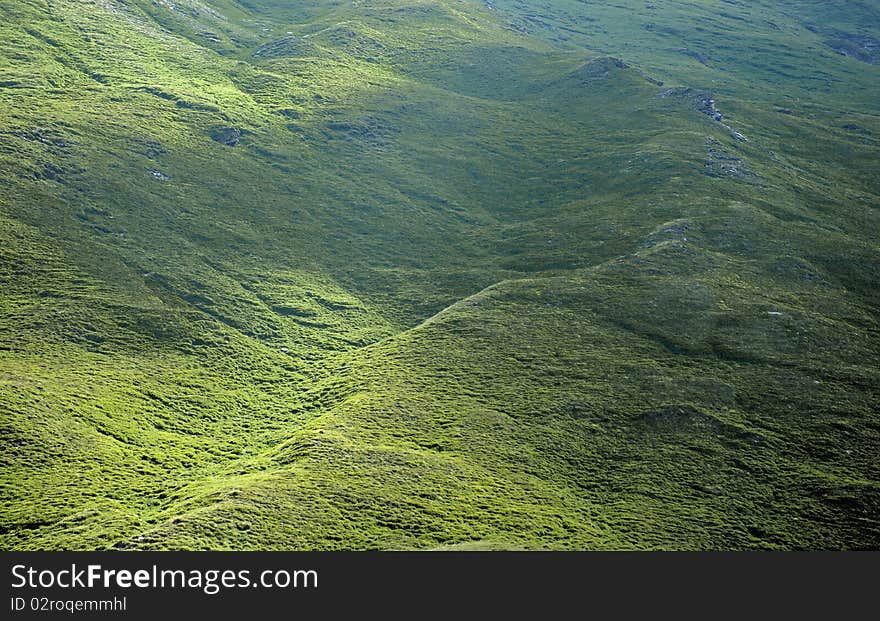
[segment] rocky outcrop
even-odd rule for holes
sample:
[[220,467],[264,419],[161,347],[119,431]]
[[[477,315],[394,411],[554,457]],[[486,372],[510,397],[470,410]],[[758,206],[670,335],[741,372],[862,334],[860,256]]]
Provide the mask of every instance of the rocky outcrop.
[[239,144],[242,136],[242,133],[240,129],[233,127],[219,127],[211,130],[210,135],[213,140],[227,146],[233,147]]
[[720,122],[723,118],[722,113],[717,109],[715,100],[713,96],[710,92],[702,90],[698,90],[686,87],[668,89],[657,95],[661,98],[676,98],[688,100],[693,106],[697,110],[708,116],[714,120]]
[[836,31],[833,35],[829,36],[825,41],[826,45],[839,54],[869,64],[880,64],[880,40],[872,36],[849,33],[840,31]]
[[358,119],[330,122],[325,125],[324,136],[331,140],[342,139],[352,141],[363,146],[376,147],[384,147],[390,144],[400,131],[396,125],[386,119],[375,116],[367,116]]
[[730,178],[753,183],[759,179],[759,175],[750,169],[742,159],[731,154],[723,150],[720,144],[710,139],[707,143],[707,156],[704,165],[704,172],[707,176],[719,178]]
[[709,64],[709,57],[701,52],[685,48],[678,50],[683,54],[692,58],[696,60],[703,65],[708,66]]

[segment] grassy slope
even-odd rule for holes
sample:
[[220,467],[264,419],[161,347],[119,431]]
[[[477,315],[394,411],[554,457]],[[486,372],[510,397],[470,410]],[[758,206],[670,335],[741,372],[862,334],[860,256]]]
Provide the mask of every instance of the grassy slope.
[[[827,3],[590,3],[385,3],[189,2],[60,2],[0,1],[4,42],[0,95],[0,243],[0,402],[4,445],[0,537],[5,548],[414,548],[446,546],[619,548],[878,547],[878,354],[878,67],[836,53],[827,43],[842,33],[877,34],[877,11],[866,3],[843,10]],[[712,89],[726,119],[718,124],[696,109],[690,96],[657,96],[673,86]],[[242,134],[234,147],[218,142],[232,127]]]

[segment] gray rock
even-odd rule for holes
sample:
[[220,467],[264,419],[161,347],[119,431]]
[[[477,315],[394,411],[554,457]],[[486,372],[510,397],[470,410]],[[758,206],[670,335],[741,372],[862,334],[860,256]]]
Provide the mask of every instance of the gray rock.
[[211,130],[210,135],[213,140],[227,146],[235,146],[239,144],[243,133],[238,128],[232,127],[219,127]]
[[687,87],[683,88],[673,88],[660,92],[658,98],[677,98],[687,100],[691,103],[694,108],[716,121],[720,122],[723,118],[722,113],[717,109],[715,100],[712,94],[707,91],[694,89]]
[[691,50],[687,48],[679,49],[681,53],[694,59],[706,66],[710,65],[709,64],[709,57],[701,52],[695,50]]
[[707,144],[707,157],[704,163],[704,173],[708,176],[718,178],[730,178],[751,183],[756,183],[760,176],[749,168],[743,160],[721,149],[720,145],[715,140],[709,140]]
[[841,55],[846,56],[867,64],[876,64],[880,63],[880,39],[867,35],[860,35],[841,31],[837,31],[825,41],[826,45],[836,52]]

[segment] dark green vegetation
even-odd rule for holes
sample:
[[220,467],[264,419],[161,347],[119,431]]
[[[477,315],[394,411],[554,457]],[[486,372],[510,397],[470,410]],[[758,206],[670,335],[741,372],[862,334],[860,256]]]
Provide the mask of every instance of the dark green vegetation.
[[0,548],[322,548],[880,548],[880,46],[880,11],[876,2],[762,1],[388,0],[355,2],[259,0],[0,0]]

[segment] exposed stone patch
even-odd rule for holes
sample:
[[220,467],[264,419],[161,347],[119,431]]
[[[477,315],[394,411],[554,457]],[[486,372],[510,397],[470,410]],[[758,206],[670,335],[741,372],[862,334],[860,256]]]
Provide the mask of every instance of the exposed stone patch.
[[840,31],[836,31],[825,40],[825,44],[840,55],[846,56],[867,64],[876,64],[880,63],[880,40],[872,36],[849,33]]
[[213,140],[222,144],[233,147],[239,144],[242,136],[242,133],[240,129],[233,127],[219,127],[211,130],[210,135]]
[[358,142],[366,146],[379,147],[387,146],[400,131],[396,125],[384,119],[374,116],[367,116],[360,119],[328,122],[325,126],[324,136],[331,140],[344,139]]
[[687,48],[683,48],[679,50],[681,53],[694,59],[706,66],[708,66],[710,61],[709,57],[701,52],[693,50]]
[[689,87],[682,87],[678,88],[670,88],[660,93],[657,97],[664,98],[678,98],[688,100],[693,106],[697,110],[708,116],[714,120],[719,122],[723,119],[723,115],[717,108],[715,100],[712,94],[709,91],[693,89]]
[[704,172],[707,176],[719,178],[731,178],[748,182],[754,182],[761,177],[749,168],[742,158],[737,157],[725,151],[721,148],[720,144],[710,138],[707,142],[707,155],[704,165]]

